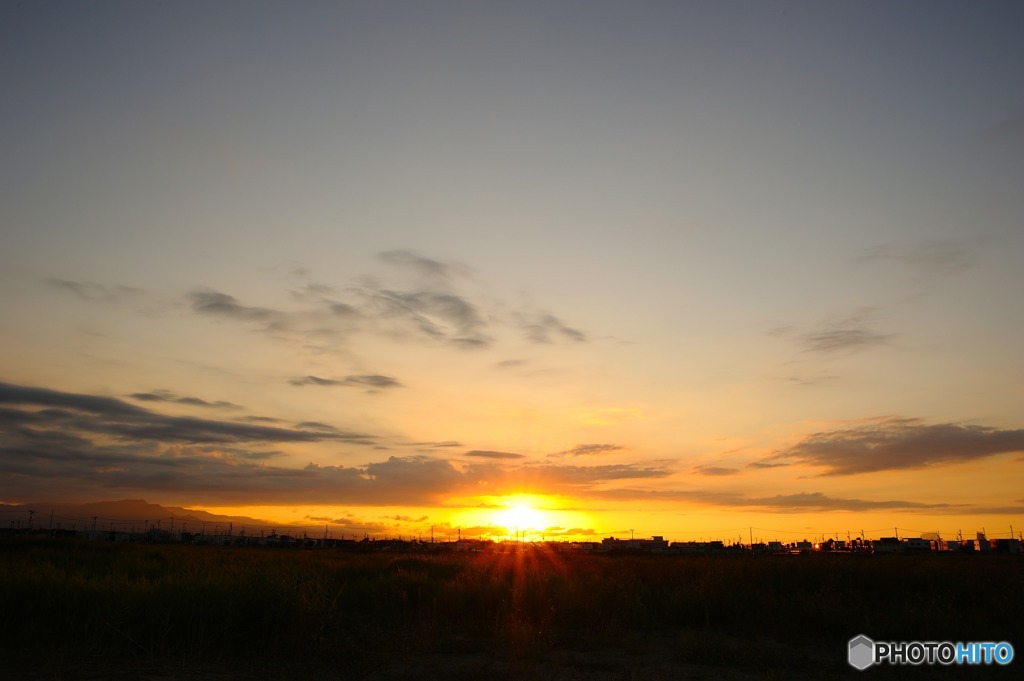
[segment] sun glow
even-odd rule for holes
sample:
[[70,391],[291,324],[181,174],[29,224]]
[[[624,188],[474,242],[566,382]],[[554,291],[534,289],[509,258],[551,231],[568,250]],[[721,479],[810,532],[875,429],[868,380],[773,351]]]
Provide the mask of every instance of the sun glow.
[[522,503],[508,504],[507,509],[496,511],[494,515],[494,523],[507,529],[511,533],[516,532],[537,531],[551,524],[545,521],[543,512]]
[[491,512],[489,520],[490,524],[503,528],[511,535],[543,535],[546,530],[560,525],[560,515],[564,515],[553,504],[551,499],[542,496],[523,494],[496,498],[492,502],[495,507]]

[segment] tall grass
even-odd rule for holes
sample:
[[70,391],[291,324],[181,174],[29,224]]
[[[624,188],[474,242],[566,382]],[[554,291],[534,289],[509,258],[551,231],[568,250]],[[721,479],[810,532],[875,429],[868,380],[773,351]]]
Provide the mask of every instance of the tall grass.
[[[842,668],[846,640],[862,632],[878,640],[1009,640],[1024,653],[1024,599],[1021,588],[1024,561],[1012,556],[881,556],[717,557],[577,555],[530,549],[517,553],[405,555],[260,550],[222,547],[123,545],[56,540],[0,540],[0,650],[6,660],[29,662],[42,657],[156,661],[196,664],[220,660],[315,660],[328,664],[368,664],[381,659],[413,659],[424,654],[506,654],[511,658],[538,658],[557,651],[596,651],[614,647],[668,655],[678,661],[717,665],[784,665],[792,651],[837,651],[816,657]],[[766,650],[790,651],[771,659]]]

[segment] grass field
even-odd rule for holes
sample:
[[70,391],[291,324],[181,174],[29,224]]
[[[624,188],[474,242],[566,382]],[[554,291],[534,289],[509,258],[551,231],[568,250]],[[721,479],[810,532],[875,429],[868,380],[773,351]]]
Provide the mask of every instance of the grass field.
[[237,678],[384,679],[740,679],[904,677],[908,671],[946,678],[1014,678],[1023,662],[1019,658],[1008,668],[874,668],[858,674],[846,664],[846,641],[861,632],[876,640],[1010,641],[1024,656],[1024,560],[1015,556],[714,556],[574,555],[529,548],[516,553],[431,554],[345,553],[166,545],[117,544],[20,538],[0,541],[0,651],[13,678],[88,679],[233,679]]

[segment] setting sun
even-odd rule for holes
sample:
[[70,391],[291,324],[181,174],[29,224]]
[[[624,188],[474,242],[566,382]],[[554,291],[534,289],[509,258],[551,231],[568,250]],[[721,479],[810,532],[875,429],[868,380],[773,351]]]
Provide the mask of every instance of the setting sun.
[[594,518],[574,507],[574,503],[555,495],[531,494],[515,494],[504,496],[485,496],[462,500],[467,505],[449,517],[449,526],[459,529],[463,536],[482,536],[497,539],[518,536],[527,541],[578,539],[594,535]]
[[538,531],[553,524],[546,519],[545,513],[531,506],[529,502],[517,499],[505,501],[505,508],[494,513],[494,524],[506,528],[510,534],[519,532]]

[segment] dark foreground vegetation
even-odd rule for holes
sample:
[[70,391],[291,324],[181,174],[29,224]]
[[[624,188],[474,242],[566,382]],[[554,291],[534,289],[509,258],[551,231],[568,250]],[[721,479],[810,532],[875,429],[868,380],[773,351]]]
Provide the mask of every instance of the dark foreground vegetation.
[[[516,553],[363,554],[213,547],[125,544],[22,538],[0,541],[0,646],[6,679],[231,679],[254,678],[362,679],[782,679],[899,677],[1014,678],[1024,662],[1024,560],[1016,556],[717,556],[568,555],[527,547]],[[1010,641],[1018,655],[1010,668],[876,668],[857,673],[846,664],[846,641],[861,632],[876,640]]]

